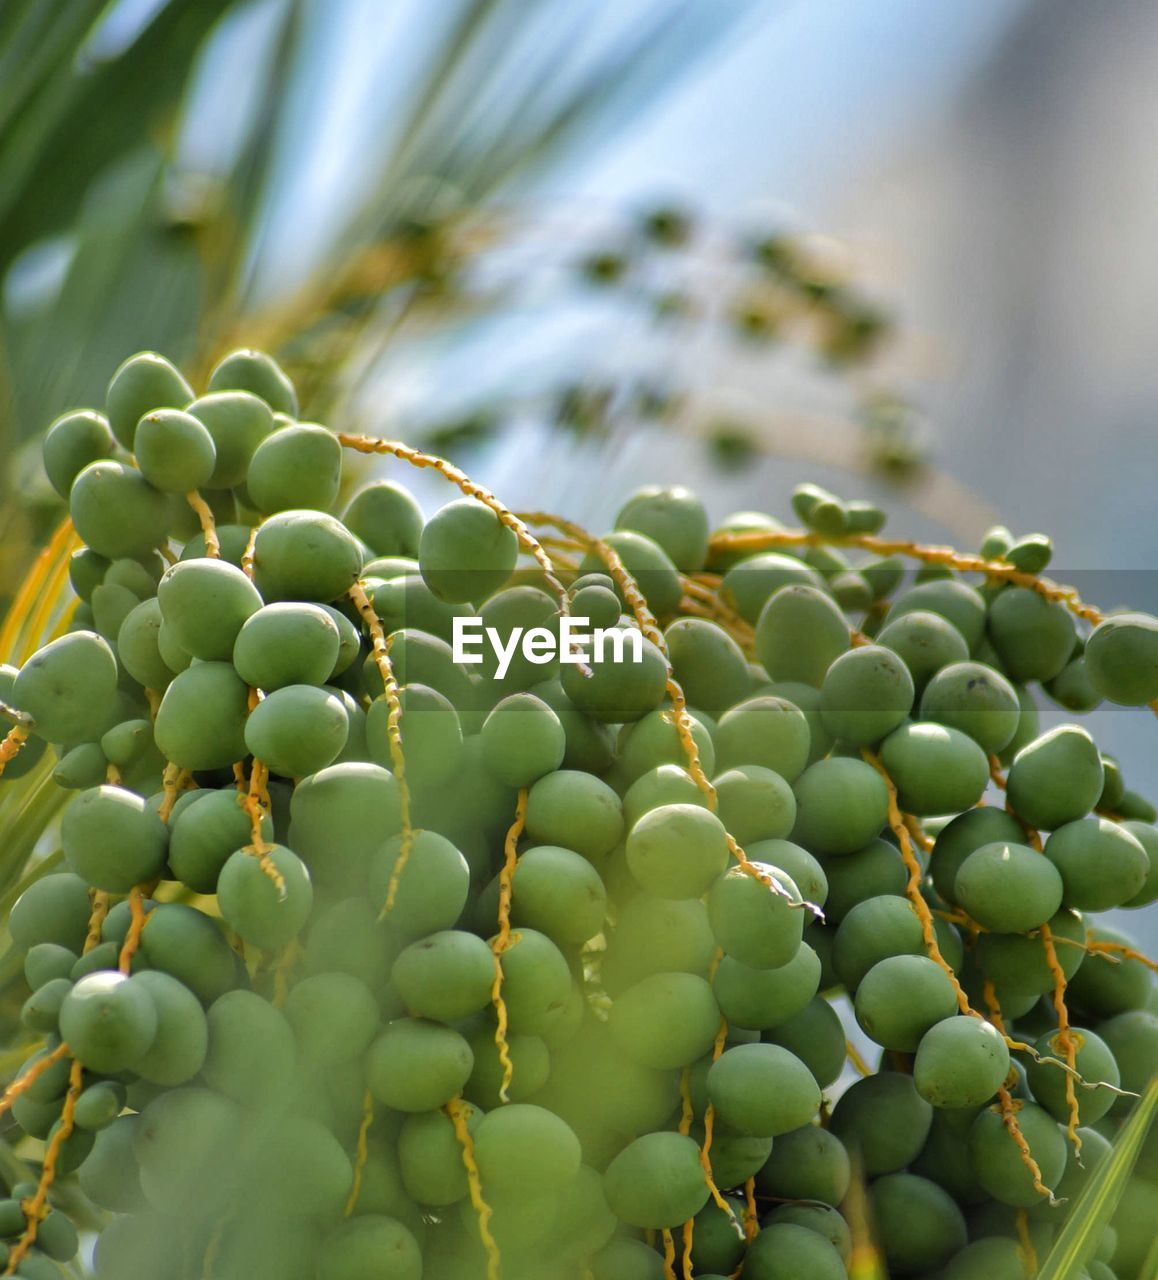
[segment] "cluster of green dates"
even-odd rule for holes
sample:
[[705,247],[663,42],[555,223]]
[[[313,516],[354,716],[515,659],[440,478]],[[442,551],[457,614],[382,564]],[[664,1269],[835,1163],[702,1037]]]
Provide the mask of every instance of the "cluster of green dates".
[[[522,651],[455,662],[456,620],[475,618],[505,643],[522,629],[559,628],[560,602],[538,568],[519,566],[517,536],[481,501],[460,497],[426,518],[403,484],[381,478],[348,495],[337,436],[299,420],[293,386],[269,356],[241,350],[221,362],[201,396],[159,355],[136,355],[113,376],[105,412],[69,413],[48,431],[44,464],[85,544],[71,562],[77,602],[69,631],[0,677],[0,699],[33,727],[3,776],[11,784],[53,749],[55,783],[71,791],[58,834],[64,862],[26,888],[7,921],[31,991],[22,1013],[34,1065],[64,1042],[84,1071],[50,1202],[69,1184],[108,1217],[94,1248],[96,1280],[662,1280],[662,1231],[672,1232],[686,1280],[845,1280],[854,1237],[841,1208],[857,1168],[890,1276],[1021,1280],[1020,1209],[1040,1258],[1158,1059],[1158,1001],[1140,960],[1086,951],[1087,938],[1127,943],[1087,914],[1158,899],[1157,814],[1077,724],[1039,731],[1037,697],[1075,711],[1158,696],[1158,621],[1115,615],[1083,640],[1069,611],[1028,588],[848,556],[821,545],[775,550],[711,547],[706,509],[686,488],[640,490],[604,538],[642,590],[665,638],[584,665]],[[977,1010],[994,994],[1011,1033],[1055,1060],[1061,1051],[1041,927],[1050,924],[1078,1045],[1081,1163],[1068,1142],[1065,1072],[1014,1054],[989,1021],[961,1014],[949,974],[928,955],[889,814],[889,790],[869,751],[895,783],[901,808],[934,840],[919,890],[935,914],[937,943]],[[1158,1154],[1151,1145],[1088,1280],[1139,1280],[1158,1203]],[[596,551],[563,575],[572,613],[609,629],[637,624]],[[16,1098],[12,1115],[26,1135],[51,1142],[64,1110],[71,1061],[61,1056]],[[801,517],[838,535],[880,528],[879,512],[808,487],[797,499]],[[63,1209],[52,1208],[16,1275],[46,1280],[78,1250]],[[359,582],[382,625],[400,692],[401,778],[379,656],[350,590]],[[846,1032],[832,999],[845,995],[883,1065],[845,1090]],[[1025,1140],[1058,1204],[1042,1200],[995,1103],[1008,1085]],[[682,575],[715,573],[724,623],[686,612]],[[715,805],[693,779],[669,699],[669,658]],[[1015,813],[1048,835],[1041,853],[989,790],[991,756],[1005,763]],[[254,760],[269,767],[268,805],[257,846],[244,799]],[[511,880],[509,934],[498,948],[507,838],[522,798],[526,809]],[[0,1204],[0,1255],[22,1234],[26,1185]],[[723,533],[782,533],[772,517],[745,511],[723,522]],[[126,974],[119,968],[138,886],[146,918]],[[994,530],[982,552],[991,559],[1036,543]],[[213,511],[221,556],[211,556],[190,492]],[[112,904],[95,933],[89,923],[97,892]],[[505,1037],[494,995],[498,949]]]

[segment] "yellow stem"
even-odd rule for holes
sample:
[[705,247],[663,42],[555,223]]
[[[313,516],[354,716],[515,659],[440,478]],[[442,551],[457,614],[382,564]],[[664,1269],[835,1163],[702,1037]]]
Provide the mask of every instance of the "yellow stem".
[[67,1044],[62,1043],[49,1053],[35,1062],[13,1082],[9,1084],[0,1098],[0,1115],[6,1113],[17,1098],[24,1093],[53,1065],[68,1055],[70,1051]]
[[470,1200],[477,1217],[480,1236],[487,1259],[487,1280],[501,1280],[501,1258],[497,1244],[490,1229],[492,1210],[484,1198],[480,1175],[467,1119],[467,1114],[461,1098],[453,1098],[446,1106],[445,1110],[452,1122],[457,1139],[462,1150],[463,1161],[467,1174]]
[[1018,1251],[1021,1259],[1023,1271],[1026,1277],[1036,1276],[1038,1269],[1038,1261],[1036,1252],[1029,1229],[1028,1217],[1026,1209],[1017,1209],[1015,1216],[1015,1223],[1018,1239]]
[[778,546],[816,546],[828,543],[843,546],[855,546],[881,556],[902,555],[925,563],[945,566],[960,572],[976,572],[996,580],[1031,589],[1048,600],[1062,603],[1076,615],[1095,626],[1104,619],[1100,610],[1083,602],[1075,588],[1059,585],[1046,578],[1027,573],[1004,561],[988,559],[980,555],[960,552],[951,547],[923,545],[909,540],[895,540],[867,534],[851,534],[830,538],[817,533],[796,530],[745,533],[719,533],[710,540],[710,548],[715,551],[736,550],[756,551]]
[[871,1076],[873,1072],[851,1040],[846,1038],[845,1045],[847,1058],[861,1077]]
[[16,724],[7,733],[0,744],[0,775],[2,775],[8,763],[17,756],[26,744],[30,736],[30,729],[25,724]]
[[393,910],[401,878],[409,859],[414,837],[411,819],[411,796],[407,777],[401,730],[402,710],[398,684],[389,655],[389,646],[382,624],[362,583],[357,581],[351,588],[349,594],[371,638],[373,656],[382,682],[388,709],[387,732],[392,768],[399,790],[402,843],[389,881],[382,913],[383,918]]
[[144,909],[142,888],[138,885],[132,888],[129,895],[130,911],[130,924],[120,951],[118,962],[119,971],[126,975],[130,973],[133,958],[139,946],[141,935],[149,917]]
[[1062,1052],[1068,1070],[1065,1075],[1065,1094],[1068,1114],[1067,1135],[1080,1162],[1082,1140],[1078,1131],[1080,1120],[1075,1081],[1077,1075],[1076,1060],[1078,1045],[1070,1027],[1069,1016],[1065,1000],[1067,981],[1064,971],[1058,960],[1051,929],[1047,922],[1039,927],[1047,965],[1053,979],[1052,1003],[1058,1019],[1057,1043]]
[[4,1275],[14,1275],[20,1263],[35,1243],[41,1221],[46,1214],[48,1193],[55,1180],[61,1151],[73,1131],[76,1103],[83,1086],[83,1067],[79,1060],[74,1059],[70,1068],[68,1087],[58,1125],[47,1146],[36,1191],[31,1197],[22,1202],[26,1224],[23,1234],[12,1248]]
[[[264,762],[255,757],[252,763],[248,788],[239,792],[238,802],[249,818],[251,827],[250,844],[245,847],[247,852],[256,857],[263,872],[275,886],[280,899],[284,899],[286,892],[285,881],[271,855],[274,846],[265,840],[262,827],[265,815],[269,812],[271,802],[268,791],[268,768]],[[256,705],[256,689],[250,702]]]
[[664,1228],[661,1233],[663,1244],[663,1261],[662,1261],[664,1280],[675,1280],[675,1273],[674,1268],[676,1257],[676,1252],[672,1233],[669,1228]]
[[210,558],[220,558],[221,550],[213,513],[198,491],[192,490],[185,494],[186,501],[197,515],[206,546],[206,556]]
[[374,1119],[374,1100],[371,1091],[367,1089],[363,1093],[362,1108],[362,1116],[357,1137],[356,1155],[352,1188],[344,1210],[344,1216],[349,1217],[354,1213],[360,1194],[363,1174],[368,1158],[368,1133]]
[[492,993],[492,1000],[496,1013],[495,1041],[502,1070],[502,1076],[499,1096],[502,1103],[509,1102],[509,1092],[513,1077],[513,1069],[507,1036],[508,1012],[502,993],[504,976],[501,958],[511,943],[511,911],[514,873],[517,865],[517,845],[525,825],[529,790],[523,788],[518,791],[515,817],[506,835],[504,850],[504,864],[500,874],[499,887],[498,932],[492,945],[495,971]]

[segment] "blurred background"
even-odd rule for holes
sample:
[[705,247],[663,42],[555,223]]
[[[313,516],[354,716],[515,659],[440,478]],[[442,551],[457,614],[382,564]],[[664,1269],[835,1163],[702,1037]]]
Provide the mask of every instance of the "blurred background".
[[[6,0],[0,7],[0,438],[6,490],[0,524],[0,594],[6,598],[60,513],[40,472],[35,438],[59,411],[101,400],[112,369],[137,348],[161,349],[197,378],[238,342],[271,348],[304,388],[304,415],[337,427],[405,438],[449,454],[515,506],[555,507],[598,529],[637,484],[694,480],[716,517],[750,506],[785,513],[792,486],[807,478],[889,505],[894,533],[972,545],[998,516],[1018,534],[1041,529],[1057,540],[1053,572],[1098,605],[1158,608],[1151,564],[1158,528],[1150,491],[1158,460],[1157,167],[1151,135],[1158,101],[1158,9],[1142,0],[1092,6],[1082,0],[716,0],[227,0]],[[1100,710],[1091,726],[1102,746],[1124,758],[1129,785],[1158,796],[1158,726],[1144,714]]]

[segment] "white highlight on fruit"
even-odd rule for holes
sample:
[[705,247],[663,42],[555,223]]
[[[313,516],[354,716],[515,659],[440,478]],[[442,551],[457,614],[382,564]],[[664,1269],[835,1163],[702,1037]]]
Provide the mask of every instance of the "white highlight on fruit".
[[560,619],[557,631],[545,627],[513,628],[505,640],[497,629],[484,626],[482,618],[475,616],[454,616],[452,624],[452,657],[457,664],[478,665],[484,662],[484,646],[489,645],[496,662],[494,679],[504,678],[516,653],[521,650],[522,656],[533,665],[546,665],[555,660],[576,665],[592,661],[602,663],[610,651],[610,661],[641,663],[643,659],[643,638],[641,632],[633,628],[617,627],[591,629],[589,618],[568,615]]

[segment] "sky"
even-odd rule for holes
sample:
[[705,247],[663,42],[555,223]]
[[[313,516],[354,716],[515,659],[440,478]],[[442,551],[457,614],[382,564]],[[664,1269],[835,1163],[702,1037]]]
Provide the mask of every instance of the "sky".
[[[672,87],[633,116],[617,117],[613,128],[602,127],[573,158],[532,179],[530,189],[542,200],[566,205],[627,207],[663,195],[686,198],[714,217],[731,218],[784,205],[780,192],[810,225],[822,224],[836,193],[866,157],[890,146],[943,105],[986,55],[1024,6],[1024,0],[989,0],[931,5],[923,0],[720,0],[728,22],[702,23],[707,50]],[[269,231],[269,260],[303,257],[302,234],[327,222],[357,188],[359,149],[388,143],[407,90],[424,64],[429,15],[456,8],[449,0],[399,0],[385,7],[376,0],[331,0],[306,7],[311,74],[303,82],[294,146],[308,146],[308,181],[293,181],[294,204],[274,214]],[[223,77],[245,94],[247,39],[234,30],[222,33],[220,62],[199,103],[198,119],[214,120],[213,100]],[[215,123],[190,137],[190,154],[208,163],[230,148],[230,130]],[[653,11],[653,0],[633,0],[620,6],[596,4],[598,30],[625,25],[633,10]],[[236,25],[256,41],[277,0],[261,0]]]
[[661,104],[598,150],[577,173],[565,172],[556,179],[559,191],[629,203],[668,189],[719,217],[733,217],[738,207],[766,208],[770,192],[782,193],[810,224],[823,219],[837,190],[867,156],[891,146],[948,101],[1023,7],[1022,0],[988,0],[975,4],[929,4],[923,0],[826,0],[822,3],[767,0],[758,5],[718,51],[691,73]]

